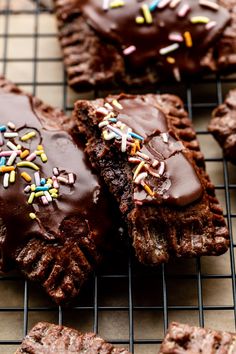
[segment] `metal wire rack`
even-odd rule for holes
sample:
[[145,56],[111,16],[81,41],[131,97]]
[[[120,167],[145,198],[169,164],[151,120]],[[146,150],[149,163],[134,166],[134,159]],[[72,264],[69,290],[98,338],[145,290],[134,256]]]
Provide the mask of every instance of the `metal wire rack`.
[[[200,82],[157,87],[159,92],[176,93],[182,97],[191,118],[195,124],[202,148],[205,154],[208,171],[216,185],[217,195],[222,203],[229,228],[231,240],[229,253],[220,257],[205,257],[201,259],[174,261],[157,269],[145,268],[137,264],[132,255],[117,254],[115,261],[108,262],[92,278],[74,306],[66,309],[54,306],[37,285],[31,284],[18,274],[9,274],[0,276],[0,354],[13,353],[30,328],[39,320],[47,320],[75,327],[83,331],[94,331],[113,343],[127,346],[132,353],[156,354],[170,320],[186,321],[197,325],[235,331],[236,317],[235,250],[234,232],[236,217],[235,199],[236,195],[236,169],[222,158],[221,151],[205,128],[212,109],[222,102],[225,92],[236,84],[236,77],[209,77]],[[73,107],[73,100],[78,97],[68,89],[62,64],[61,53],[48,47],[58,48],[56,30],[47,29],[46,21],[55,21],[51,9],[41,6],[39,0],[35,1],[33,7],[26,7],[16,14],[11,6],[22,0],[0,0],[0,72],[34,94],[45,96],[53,103],[55,102],[69,113]],[[91,98],[107,94],[103,92],[87,93]],[[56,68],[56,76],[49,71],[52,67]],[[31,72],[30,79],[24,72]],[[27,23],[31,23],[29,30]],[[29,56],[29,45],[31,52]]]

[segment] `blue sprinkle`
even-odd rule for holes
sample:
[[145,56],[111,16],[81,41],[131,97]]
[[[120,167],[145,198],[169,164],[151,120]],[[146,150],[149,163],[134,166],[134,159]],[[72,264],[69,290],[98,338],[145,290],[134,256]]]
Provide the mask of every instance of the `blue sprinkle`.
[[6,126],[0,126],[0,132],[6,132],[7,129]]
[[47,191],[50,189],[48,187],[42,186],[37,186],[35,190],[35,192],[43,191]]
[[46,179],[45,178],[41,178],[40,184],[43,186],[46,184]]
[[116,123],[117,121],[117,119],[115,118],[110,118],[108,119],[111,123],[112,122]]
[[160,1],[161,0],[155,0],[150,4],[149,9],[150,11],[154,11],[155,10],[157,6]]
[[5,165],[6,161],[6,157],[1,157],[0,162],[0,166],[1,166]]
[[135,138],[142,140],[143,140],[145,139],[141,136],[133,132],[130,132],[129,135]]

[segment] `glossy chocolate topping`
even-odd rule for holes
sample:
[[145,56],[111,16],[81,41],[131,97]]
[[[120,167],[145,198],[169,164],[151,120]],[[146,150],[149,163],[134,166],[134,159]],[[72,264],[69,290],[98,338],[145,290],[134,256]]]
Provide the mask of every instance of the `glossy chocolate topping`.
[[[24,188],[28,183],[20,176],[21,172],[26,171],[32,178],[34,184],[34,170],[24,167],[16,167],[16,178],[15,183],[9,183],[8,189],[3,187],[4,174],[0,173],[0,208],[1,234],[0,243],[2,251],[2,263],[0,268],[3,268],[11,255],[18,246],[27,239],[33,237],[42,237],[51,242],[55,242],[60,238],[64,220],[74,216],[81,220],[81,227],[87,228],[83,234],[87,237],[88,230],[92,231],[95,238],[109,230],[109,218],[104,217],[108,211],[106,201],[97,178],[92,172],[86,161],[82,147],[65,131],[61,130],[61,126],[54,124],[54,130],[45,127],[39,118],[43,114],[35,110],[30,98],[26,96],[0,92],[0,113],[1,125],[7,125],[9,121],[14,122],[19,137],[12,139],[5,139],[1,150],[11,150],[6,146],[7,140],[15,144],[20,144],[32,152],[36,149],[38,144],[42,144],[48,159],[44,164],[38,156],[34,161],[39,167],[41,177],[47,178],[53,175],[53,168],[57,167],[60,172],[64,174],[73,173],[75,177],[75,183],[71,185],[60,185],[59,192],[59,197],[47,205],[43,205],[36,197],[31,205],[27,202],[29,195],[24,192]],[[36,132],[36,136],[24,142],[19,139],[30,130]],[[33,211],[38,218],[33,220],[28,215]],[[16,163],[22,161],[18,156]]]
[[[149,172],[145,180],[150,188],[156,195],[152,196],[139,184],[135,184],[134,191],[134,200],[139,203],[160,203],[164,202],[170,205],[183,206],[187,205],[197,200],[202,196],[203,190],[200,180],[192,164],[188,159],[183,145],[179,139],[173,134],[167,124],[167,120],[164,113],[147,98],[145,101],[142,97],[121,95],[118,100],[123,109],[115,108],[117,112],[117,120],[123,122],[136,133],[140,135],[144,138],[141,148],[139,152],[144,155],[144,159],[138,155],[140,162],[145,160],[145,154],[150,159],[146,159],[148,166],[148,170],[144,168],[139,172]],[[158,164],[151,165],[153,161],[157,161]],[[111,105],[112,100],[107,99]]]
[[[102,36],[118,45],[120,50],[123,54],[128,65],[136,70],[153,61],[158,63],[167,71],[172,72],[174,68],[178,68],[180,74],[199,71],[201,60],[205,55],[208,48],[214,44],[223,31],[230,19],[228,11],[224,8],[212,9],[208,6],[200,5],[198,0],[182,0],[178,2],[174,0],[170,1],[162,0],[158,1],[152,0],[124,0],[124,6],[113,8],[103,9],[103,5],[107,1],[99,0],[80,0],[79,2],[82,12],[87,19],[90,25]],[[142,9],[143,4],[151,9],[151,24],[146,18]],[[162,50],[174,44],[177,48],[162,53]],[[165,3],[167,4],[163,8],[153,7],[153,3],[159,3],[158,7]],[[142,18],[144,23],[139,24],[135,21],[137,17]],[[129,51],[130,46],[136,47]],[[107,3],[112,3],[115,1],[111,1]],[[171,6],[176,3],[175,7]],[[191,41],[188,40],[190,35]]]

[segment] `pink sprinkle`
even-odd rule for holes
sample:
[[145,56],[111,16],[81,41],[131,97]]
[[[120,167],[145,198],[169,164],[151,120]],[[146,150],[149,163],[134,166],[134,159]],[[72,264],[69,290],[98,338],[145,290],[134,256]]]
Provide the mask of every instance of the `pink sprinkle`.
[[25,194],[26,193],[29,193],[31,189],[31,188],[28,184],[24,189]]
[[180,9],[178,13],[178,16],[181,17],[185,17],[186,15],[190,10],[190,6],[188,4],[184,4]]
[[207,23],[205,27],[208,31],[209,30],[216,26],[216,22],[215,21],[211,21]]
[[52,177],[53,183],[53,187],[57,189],[59,188],[59,185],[56,177],[54,176]]
[[42,196],[41,198],[42,202],[44,205],[48,205],[49,203],[46,197],[47,196]]
[[133,45],[130,46],[123,50],[123,54],[125,55],[129,55],[135,51],[136,49],[137,48]]
[[53,172],[54,176],[58,176],[59,174],[59,172],[57,168],[55,168],[57,167],[53,168]]
[[173,74],[177,82],[180,82],[181,81],[181,77],[180,72],[178,67],[175,67],[173,70]]
[[163,0],[156,6],[160,9],[163,9],[164,8],[169,4],[171,0]]
[[2,133],[0,131],[0,146],[2,146],[4,144],[3,137]]
[[40,175],[38,171],[34,173],[34,177],[36,186],[40,186],[41,182],[40,179]]
[[74,184],[75,182],[74,174],[73,173],[69,173],[68,176],[69,185],[70,184]]
[[[7,157],[11,156],[12,152],[12,151],[3,151],[1,152],[0,153],[0,157]],[[20,155],[22,151],[21,150],[17,150],[13,152],[17,153],[17,155]]]
[[168,38],[169,38],[170,41],[178,42],[182,42],[183,40],[183,38],[181,34],[177,33],[170,33]]
[[106,11],[109,9],[109,5],[110,1],[108,0],[103,0],[103,10]]
[[28,161],[32,161],[38,156],[34,153],[31,153],[26,159]]

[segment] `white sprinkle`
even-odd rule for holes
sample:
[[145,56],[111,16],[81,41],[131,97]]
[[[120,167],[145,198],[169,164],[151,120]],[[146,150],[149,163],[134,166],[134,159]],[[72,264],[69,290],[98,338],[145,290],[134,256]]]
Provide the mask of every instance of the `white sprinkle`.
[[73,173],[69,173],[68,176],[68,180],[69,184],[72,184],[72,186],[75,182],[75,178]]
[[111,126],[113,125],[108,124],[110,125],[107,125],[107,129],[108,128],[112,131],[118,135],[120,135],[122,137],[123,134],[120,129],[116,129],[118,128]]
[[150,157],[147,155],[138,151],[136,154],[137,155],[146,160],[150,160]]
[[107,11],[109,8],[110,0],[103,0],[103,6],[102,7],[104,11]]
[[209,30],[216,26],[216,22],[215,21],[212,21],[208,22],[205,26],[206,29]]
[[47,199],[45,195],[41,197],[42,202],[44,205],[48,205],[49,204]]
[[217,11],[219,9],[219,5],[216,3],[212,1],[204,0],[199,0],[199,4],[202,6],[204,6]]
[[144,173],[140,173],[136,178],[134,181],[134,183],[139,184],[140,184],[140,182],[144,180],[148,175],[146,172],[142,172]]
[[159,53],[162,55],[165,55],[169,53],[178,49],[179,48],[179,44],[177,43],[173,43],[172,45],[165,47],[161,49],[160,49]]
[[14,123],[9,121],[7,125],[9,128],[9,129],[14,130],[15,130],[16,127]]
[[170,8],[174,9],[181,1],[182,0],[172,0],[170,4]]
[[48,202],[52,202],[52,198],[49,192],[48,191],[44,191],[44,195],[46,196]]
[[160,178],[160,176],[158,172],[154,172],[156,171],[154,170],[149,167],[147,169],[149,173],[150,174],[155,177],[158,178]]
[[57,168],[55,168],[57,167],[53,168],[53,174],[54,176],[58,176],[59,174],[59,172]]
[[98,124],[98,127],[101,128],[106,126],[110,123],[106,120],[103,121]]
[[96,112],[101,114],[105,116],[109,113],[107,109],[103,107],[99,107],[96,111]]
[[172,0],[163,0],[159,2],[157,6],[157,8],[162,9],[166,7],[170,2]]
[[12,152],[12,153],[7,162],[7,166],[9,166],[13,165],[14,162],[17,156],[17,153],[16,152]]
[[126,152],[127,144],[127,134],[122,134],[121,150],[122,152]]
[[12,142],[8,141],[6,145],[8,145],[6,146],[10,148],[10,149],[15,151],[18,150],[16,144],[15,146]]
[[113,108],[107,101],[104,105],[107,109],[112,110],[113,110]]
[[153,167],[157,167],[159,163],[159,161],[158,160],[154,160],[152,164]]
[[184,4],[180,9],[178,13],[178,16],[181,17],[185,17],[186,15],[190,10],[190,6],[188,4]]
[[32,162],[30,161],[36,160],[34,159],[38,156],[34,153],[31,153],[26,159],[26,160]]
[[2,133],[0,131],[0,146],[2,146],[4,144],[3,137]]
[[4,188],[8,188],[9,184],[9,180],[10,174],[9,173],[5,173],[4,175],[3,182],[3,186]]
[[161,135],[164,143],[168,143],[168,134],[166,133],[162,133]]
[[183,38],[181,34],[177,33],[170,33],[168,39],[169,37],[169,40],[176,42],[182,42],[183,40]]
[[133,53],[136,49],[137,48],[133,45],[132,45],[128,47],[123,50],[123,54],[125,55],[129,55]]
[[40,186],[41,182],[40,177],[40,175],[38,171],[34,173],[35,184],[36,186]]
[[175,67],[173,70],[173,74],[177,82],[180,82],[181,81],[181,77],[180,72],[178,67]]
[[31,191],[31,187],[32,186],[28,185],[24,188],[24,192],[27,193],[29,193]]
[[57,178],[58,181],[63,183],[68,184],[68,181],[65,177],[59,176]]
[[113,106],[114,106],[119,109],[122,110],[123,108],[121,104],[119,103],[117,99],[114,99],[112,102]]
[[5,134],[4,132],[4,137],[7,138],[13,138],[18,137],[18,133],[10,132],[6,132]]
[[139,163],[142,161],[140,159],[133,157],[129,157],[128,160],[129,162],[134,163]]
[[162,160],[160,163],[160,166],[158,170],[158,173],[160,176],[163,175],[163,174],[165,170],[165,164]]

